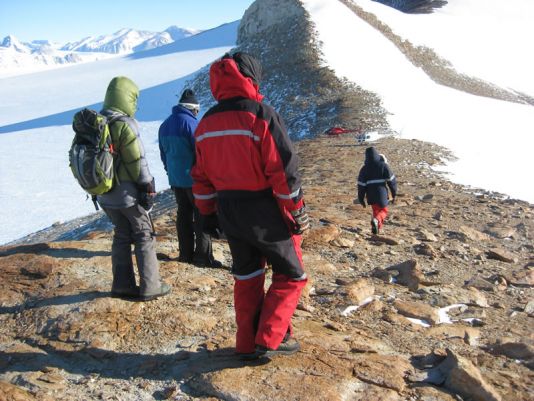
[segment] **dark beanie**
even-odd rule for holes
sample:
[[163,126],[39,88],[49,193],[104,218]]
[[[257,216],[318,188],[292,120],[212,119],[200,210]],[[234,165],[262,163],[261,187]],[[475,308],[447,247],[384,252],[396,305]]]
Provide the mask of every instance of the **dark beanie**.
[[258,60],[249,54],[244,52],[235,52],[232,57],[236,63],[240,71],[243,76],[251,78],[256,85],[260,85],[259,84],[262,78],[262,69],[261,65]]
[[185,89],[180,99],[179,98],[179,103],[184,104],[199,105],[199,103],[192,89]]

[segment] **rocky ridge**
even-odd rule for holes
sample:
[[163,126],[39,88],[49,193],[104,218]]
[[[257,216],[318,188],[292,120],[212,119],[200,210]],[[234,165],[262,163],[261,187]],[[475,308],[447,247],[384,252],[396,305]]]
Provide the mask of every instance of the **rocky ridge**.
[[[201,269],[177,261],[174,204],[169,190],[159,195],[154,216],[161,273],[174,289],[169,296],[143,304],[111,298],[111,234],[102,216],[89,217],[90,225],[75,223],[38,233],[16,244],[0,248],[0,268],[4,275],[0,285],[0,400],[150,400],[155,399],[198,400],[530,400],[534,387],[534,324],[534,286],[533,205],[498,194],[454,184],[430,168],[450,156],[446,150],[427,143],[383,137],[375,145],[386,155],[399,180],[399,195],[382,234],[370,234],[370,210],[354,204],[356,174],[363,162],[365,146],[358,146],[353,136],[321,136],[323,129],[335,123],[343,126],[383,127],[384,115],[377,98],[338,80],[317,62],[304,73],[319,83],[320,96],[306,90],[305,79],[281,92],[282,74],[296,75],[290,62],[277,70],[275,54],[280,47],[261,47],[268,35],[279,46],[287,46],[286,35],[296,35],[296,41],[313,41],[313,31],[300,16],[299,1],[265,0],[269,10],[293,10],[293,24],[277,24],[274,16],[269,26],[243,25],[240,47],[259,50],[263,61],[269,63],[265,89],[288,122],[296,139],[303,133],[316,139],[297,142],[306,199],[313,227],[303,238],[304,262],[310,278],[294,318],[295,331],[303,350],[295,356],[251,363],[240,362],[233,354],[235,329],[232,292],[233,280],[228,269]],[[229,266],[232,260],[224,240],[214,243],[217,258]],[[320,55],[311,45],[303,48],[298,60],[316,60]],[[206,73],[194,81],[207,99]],[[256,11],[266,13],[266,9],[251,8],[248,14],[253,19]]]
[[[313,225],[303,242],[304,261],[311,278],[293,320],[303,351],[294,356],[255,363],[243,363],[233,356],[235,326],[232,302],[232,278],[228,269],[201,269],[177,261],[173,208],[164,210],[155,219],[158,257],[163,278],[174,287],[170,296],[144,304],[111,298],[110,231],[89,231],[82,240],[15,245],[0,249],[0,268],[4,274],[0,287],[0,399],[17,400],[60,400],[83,399],[126,400],[174,399],[179,400],[213,399],[230,400],[529,400],[533,384],[534,249],[532,242],[534,208],[530,204],[450,183],[429,168],[441,161],[442,149],[422,142],[383,138],[375,145],[386,155],[399,179],[400,192],[383,233],[370,235],[370,211],[353,204],[356,171],[363,162],[365,146],[357,146],[353,136],[322,137],[297,143],[306,197]],[[216,257],[230,266],[231,260],[226,242],[215,242]]]

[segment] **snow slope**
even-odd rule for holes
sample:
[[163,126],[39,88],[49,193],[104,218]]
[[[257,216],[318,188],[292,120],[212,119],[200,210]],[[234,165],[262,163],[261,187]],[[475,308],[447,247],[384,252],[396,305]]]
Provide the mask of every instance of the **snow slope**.
[[[323,44],[324,60],[336,73],[379,95],[383,100],[384,107],[391,113],[389,120],[391,127],[405,138],[413,138],[436,143],[448,147],[460,159],[446,167],[455,182],[500,192],[534,203],[534,186],[530,184],[529,174],[534,168],[534,160],[531,156],[533,147],[534,107],[474,96],[436,84],[420,69],[413,66],[396,47],[379,32],[359,18],[340,2],[324,0],[302,0],[318,30],[319,39]],[[451,0],[440,12],[461,14],[465,18],[472,16],[471,23],[464,26],[463,35],[467,36],[478,29],[475,5],[482,9],[484,15],[499,15],[500,8],[491,8],[500,2],[489,0]],[[382,14],[387,15],[389,25],[398,33],[396,24],[404,26],[406,15],[400,12],[374,2],[356,0],[358,4],[366,10],[375,12],[381,20]],[[450,25],[428,25],[418,33],[417,38],[431,38],[436,30],[452,31],[463,28],[451,16]],[[515,4],[524,6],[524,12],[534,16],[534,2],[527,3],[522,0],[510,0],[506,3],[512,8]],[[531,83],[531,75],[517,77],[516,90],[526,90]],[[511,47],[515,42],[513,36],[509,38]],[[473,46],[470,41],[465,41],[467,47]],[[498,62],[500,58],[495,55],[494,62]],[[514,54],[516,61],[522,56]],[[435,47],[439,55],[441,48]],[[350,52],[346,47],[350,42]]]
[[235,45],[239,20],[159,48],[127,56],[27,75],[0,79],[0,219],[2,226],[0,233],[0,245],[59,222],[94,212],[94,207],[74,180],[68,166],[67,154],[73,134],[70,126],[74,112],[85,106],[100,109],[107,85],[114,76],[125,75],[134,80],[140,88],[139,109],[136,116],[141,123],[141,133],[149,161],[151,171],[155,177],[158,191],[168,187],[167,179],[160,160],[157,139],[157,129],[177,100],[176,95],[181,93],[184,83],[201,68],[221,56]]
[[378,16],[385,23],[391,27],[396,34],[408,40],[413,44],[436,49],[440,55],[451,62],[456,70],[494,83],[500,86],[522,91],[534,97],[534,81],[531,77],[534,70],[534,54],[531,43],[534,36],[534,2],[530,0],[448,0],[448,4],[430,14],[405,14],[384,5],[366,0],[354,0],[353,2]]

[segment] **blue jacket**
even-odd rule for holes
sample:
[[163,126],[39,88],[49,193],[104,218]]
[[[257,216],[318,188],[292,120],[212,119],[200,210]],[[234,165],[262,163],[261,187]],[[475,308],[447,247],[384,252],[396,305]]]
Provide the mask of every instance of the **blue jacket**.
[[196,118],[191,111],[180,105],[175,105],[172,110],[172,113],[161,125],[159,129],[159,146],[161,159],[163,163],[168,176],[170,187],[192,188],[193,183],[190,172],[195,160],[195,144],[194,133],[198,123]]
[[389,166],[380,156],[374,147],[370,147],[366,149],[364,166],[360,170],[358,178],[358,198],[360,203],[364,202],[366,195],[368,204],[378,204],[382,207],[388,206],[388,191],[386,185],[389,187],[392,197],[395,198],[397,191],[397,181]]

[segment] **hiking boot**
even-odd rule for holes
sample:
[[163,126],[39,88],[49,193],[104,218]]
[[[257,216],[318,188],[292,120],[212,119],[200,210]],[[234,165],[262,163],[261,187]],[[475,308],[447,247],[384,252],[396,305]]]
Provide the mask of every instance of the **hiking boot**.
[[285,340],[279,345],[277,349],[273,350],[261,345],[257,345],[255,354],[257,355],[256,358],[266,357],[269,358],[280,355],[292,355],[300,350],[300,344],[295,338],[291,337],[289,339]]
[[139,296],[138,300],[141,301],[149,301],[166,295],[170,293],[171,289],[171,287],[167,284],[163,282],[162,281],[160,288],[154,292],[152,293],[144,294]]
[[211,268],[223,268],[223,264],[219,261],[214,259],[193,259],[193,265],[198,266],[196,267]]
[[373,235],[374,234],[379,234],[379,223],[377,219],[375,218],[374,217],[371,221],[371,226]]
[[111,292],[111,296],[114,298],[118,298],[122,299],[131,300],[138,299],[140,295],[140,287],[136,286],[132,288],[117,289],[112,288]]

